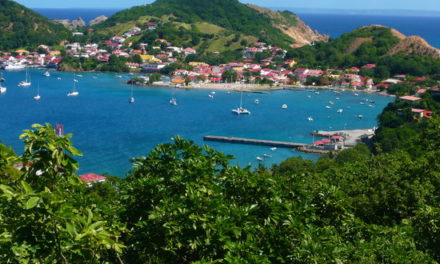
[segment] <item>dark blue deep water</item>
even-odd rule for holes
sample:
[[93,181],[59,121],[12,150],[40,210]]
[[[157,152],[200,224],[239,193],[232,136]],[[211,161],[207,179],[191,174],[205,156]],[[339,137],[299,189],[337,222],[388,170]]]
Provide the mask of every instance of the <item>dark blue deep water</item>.
[[50,19],[67,19],[71,20],[76,19],[79,17],[82,17],[84,21],[88,22],[93,19],[99,16],[104,15],[108,17],[119,11],[121,9],[79,9],[75,8],[67,9],[59,8],[61,9],[55,8],[34,8],[34,10],[45,16]]
[[[0,141],[11,146],[20,153],[23,147],[18,138],[23,129],[29,128],[35,123],[63,124],[67,133],[74,133],[73,144],[85,154],[79,159],[82,173],[92,172],[99,173],[108,172],[115,175],[123,176],[130,168],[129,159],[147,154],[157,144],[169,142],[174,135],[180,135],[193,140],[199,144],[203,144],[203,137],[207,135],[229,136],[311,143],[313,139],[310,133],[315,130],[371,128],[377,124],[376,117],[392,99],[385,96],[361,94],[357,97],[351,92],[345,92],[339,95],[331,91],[323,91],[318,95],[308,91],[275,91],[268,94],[243,94],[243,104],[253,113],[249,116],[235,116],[230,110],[239,106],[240,94],[217,91],[213,99],[207,96],[212,92],[208,90],[175,90],[179,106],[171,106],[169,102],[173,92],[170,88],[135,88],[136,104],[129,105],[130,88],[113,74],[84,74],[84,78],[79,78],[78,88],[80,95],[74,98],[66,96],[73,86],[73,74],[54,72],[50,78],[42,76],[43,71],[31,70],[33,86],[25,88],[16,85],[25,78],[25,71],[5,72],[7,93],[0,95]],[[258,165],[256,157],[267,153],[274,156],[263,163],[268,166],[294,156],[302,156],[309,159],[316,159],[317,155],[307,155],[287,149],[271,151],[269,147],[210,143],[214,148],[237,157],[234,162],[244,166],[250,164],[254,166]],[[376,101],[374,108],[359,103],[366,98]],[[38,82],[40,86],[41,101],[36,101],[32,98],[37,92]],[[331,99],[335,104],[332,109],[325,109]],[[280,109],[282,104],[288,104],[289,108],[285,110]],[[345,109],[341,115],[335,112],[340,108]],[[253,102],[257,98],[262,102],[258,106]],[[310,123],[307,119],[310,115],[315,121]],[[363,120],[355,117],[360,114],[364,115]]]
[[438,30],[440,27],[440,17],[428,17],[406,16],[391,16],[369,15],[334,14],[310,14],[298,14],[304,22],[321,33],[336,37],[362,26],[377,24],[394,28],[406,35],[417,35],[423,37],[432,45],[440,49],[440,31]]

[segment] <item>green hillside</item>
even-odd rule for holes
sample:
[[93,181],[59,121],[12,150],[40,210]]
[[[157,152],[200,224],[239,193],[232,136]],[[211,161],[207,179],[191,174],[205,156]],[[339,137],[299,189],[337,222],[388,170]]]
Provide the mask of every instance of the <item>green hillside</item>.
[[[231,46],[237,48],[245,46],[243,40],[249,41],[258,40],[285,47],[287,47],[295,42],[292,38],[285,34],[279,29],[273,26],[276,21],[268,15],[258,11],[246,5],[240,3],[236,0],[196,0],[192,1],[188,0],[159,0],[150,5],[134,7],[120,12],[111,17],[105,22],[97,26],[99,32],[114,32],[114,29],[127,29],[129,25],[142,24],[142,22],[153,20],[166,24],[163,32],[159,34],[167,35],[167,40],[195,47],[201,47],[209,50],[211,45],[223,48],[227,48]],[[178,32],[178,36],[189,36],[189,39],[179,39],[169,32],[174,30]],[[283,17],[289,18],[289,25],[295,25],[294,16],[284,14]]]
[[[413,42],[409,45],[402,45],[412,37],[407,37],[395,30],[390,28],[375,25],[373,26],[362,27],[351,32],[347,33],[336,39],[333,39],[328,42],[318,42],[313,46],[306,46],[299,49],[291,50],[287,56],[298,61],[301,66],[309,67],[330,68],[344,68],[356,66],[360,67],[366,64],[375,64],[378,66],[373,73],[364,72],[365,75],[382,79],[387,78],[396,74],[408,74],[416,76],[430,75],[432,76],[440,74],[440,60],[434,56],[429,55],[422,51],[429,50],[433,53],[437,50],[422,41],[417,42]],[[409,54],[408,50],[414,50]],[[395,51],[398,46],[399,50]]]
[[52,45],[57,44],[68,37],[68,31],[61,25],[53,23],[41,15],[13,1],[9,0],[0,0],[0,50],[6,50],[15,49],[21,47],[35,47],[41,44]]

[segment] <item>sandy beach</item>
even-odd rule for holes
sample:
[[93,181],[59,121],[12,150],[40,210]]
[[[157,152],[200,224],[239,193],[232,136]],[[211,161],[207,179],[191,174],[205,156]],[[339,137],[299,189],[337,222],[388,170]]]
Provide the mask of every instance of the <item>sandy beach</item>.
[[254,92],[258,92],[280,90],[301,90],[305,89],[336,90],[340,90],[357,92],[362,93],[374,93],[387,96],[388,94],[381,92],[374,91],[370,90],[355,90],[346,88],[342,88],[333,86],[318,86],[296,85],[262,85],[252,84],[218,83],[209,83],[186,85],[175,84],[167,82],[154,82],[151,86],[169,87],[181,89],[193,89],[216,90],[231,91]]

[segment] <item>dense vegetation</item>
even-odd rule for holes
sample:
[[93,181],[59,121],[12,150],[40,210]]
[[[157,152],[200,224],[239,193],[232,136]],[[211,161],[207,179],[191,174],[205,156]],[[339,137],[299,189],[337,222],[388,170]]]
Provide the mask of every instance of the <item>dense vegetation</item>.
[[62,25],[58,25],[49,21],[49,20],[33,11],[26,8],[10,0],[0,0],[0,50],[7,50],[19,48],[36,48],[39,44],[52,45],[56,45],[69,37],[68,31]]
[[340,38],[332,39],[328,42],[318,42],[313,46],[306,46],[302,48],[289,50],[288,57],[297,59],[302,66],[313,67],[317,67],[325,69],[330,68],[347,68],[355,66],[360,67],[367,64],[377,64],[378,67],[371,77],[384,79],[397,74],[407,74],[416,76],[431,75],[431,76],[440,75],[440,60],[438,59],[426,56],[408,55],[399,54],[392,56],[387,55],[390,50],[399,42],[399,39],[393,35],[390,28],[370,26],[361,28],[349,33],[343,34]]
[[[269,169],[261,167],[255,171],[230,165],[228,161],[231,157],[207,147],[199,147],[177,136],[173,143],[158,145],[148,156],[133,159],[133,168],[124,179],[110,178],[106,183],[96,184],[89,188],[79,181],[76,172],[78,165],[73,156],[81,154],[71,144],[70,137],[56,137],[50,125],[36,126],[22,135],[25,145],[24,154],[19,156],[10,149],[0,144],[0,258],[8,263],[274,263],[438,263],[440,259],[440,210],[439,206],[440,166],[438,162],[440,136],[439,99],[426,95],[423,105],[435,110],[436,118],[422,120],[416,119],[405,111],[411,106],[399,101],[391,104],[380,117],[381,131],[375,140],[373,153],[367,146],[362,144],[333,156],[324,156],[315,163],[295,157]],[[396,134],[389,148],[383,132],[391,128]],[[19,171],[13,164],[26,164]],[[395,110],[403,108],[404,115]]]
[[159,0],[150,5],[134,7],[120,12],[111,17],[105,22],[97,26],[99,30],[117,24],[135,20],[142,16],[153,16],[159,18],[163,16],[171,16],[172,21],[193,24],[197,22],[207,22],[224,28],[232,33],[239,33],[252,36],[256,36],[259,40],[281,46],[286,47],[295,41],[284,34],[278,29],[272,26],[271,19],[267,16],[247,6],[240,3],[236,0],[163,0]]

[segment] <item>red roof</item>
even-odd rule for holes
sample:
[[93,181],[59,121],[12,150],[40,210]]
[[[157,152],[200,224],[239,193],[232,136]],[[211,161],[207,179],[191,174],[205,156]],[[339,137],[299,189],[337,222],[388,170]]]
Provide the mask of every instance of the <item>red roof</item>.
[[326,138],[327,139],[323,139],[322,142],[322,143],[326,144],[324,143],[331,143],[331,140]]
[[83,181],[87,183],[94,182],[98,182],[105,181],[106,179],[106,177],[92,173],[88,173],[90,174],[81,175],[80,178]]
[[416,78],[415,81],[424,81],[428,80],[424,77],[418,77],[420,78]]
[[400,99],[414,102],[414,101],[418,101],[422,100],[421,98],[413,96],[403,96],[401,97],[400,98]]
[[424,88],[420,89],[415,93],[419,94],[423,94],[427,92],[427,89],[422,89]]
[[362,67],[362,68],[366,68],[371,69],[376,68],[376,65],[374,64],[367,64],[363,66]]

